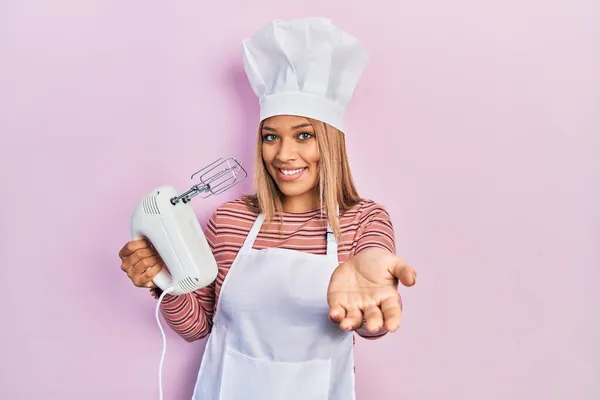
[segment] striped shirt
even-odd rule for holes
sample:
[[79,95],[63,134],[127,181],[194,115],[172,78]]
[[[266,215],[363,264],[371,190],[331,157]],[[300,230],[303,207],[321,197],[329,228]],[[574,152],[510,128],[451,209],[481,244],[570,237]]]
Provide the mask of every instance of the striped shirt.
[[[218,264],[219,272],[216,280],[209,286],[192,293],[179,296],[165,295],[161,307],[161,312],[169,326],[184,339],[189,342],[203,338],[211,332],[212,321],[224,279],[252,227],[257,215],[247,207],[242,198],[222,204],[217,208],[209,220],[204,231],[209,245]],[[380,247],[395,253],[395,238],[390,216],[382,206],[370,200],[363,200],[351,208],[340,213],[340,231],[341,237],[338,243],[338,258],[340,263],[346,261],[362,250],[371,247]],[[319,209],[311,211],[298,213],[286,212],[282,214],[283,226],[278,221],[271,225],[263,224],[254,243],[254,248],[258,250],[275,247],[308,252],[320,255],[326,254],[326,237],[327,222],[326,218]]]

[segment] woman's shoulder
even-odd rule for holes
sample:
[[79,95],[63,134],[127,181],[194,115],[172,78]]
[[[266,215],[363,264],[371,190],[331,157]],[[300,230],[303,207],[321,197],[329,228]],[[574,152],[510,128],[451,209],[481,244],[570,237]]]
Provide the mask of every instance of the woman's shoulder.
[[236,225],[241,223],[243,225],[250,223],[250,224],[255,220],[258,215],[252,204],[251,199],[247,196],[240,196],[236,198],[222,203],[218,206],[213,215],[213,218],[217,224],[227,223]]
[[341,231],[342,233],[340,249],[345,257],[349,257],[367,247],[375,246],[384,248],[392,252],[395,252],[395,239],[394,229],[391,217],[384,205],[373,200],[369,199],[364,199],[347,209],[340,217]]
[[340,217],[347,220],[360,220],[371,217],[378,216],[385,218],[389,218],[389,214],[385,206],[371,199],[367,198],[363,198],[353,205],[340,213]]

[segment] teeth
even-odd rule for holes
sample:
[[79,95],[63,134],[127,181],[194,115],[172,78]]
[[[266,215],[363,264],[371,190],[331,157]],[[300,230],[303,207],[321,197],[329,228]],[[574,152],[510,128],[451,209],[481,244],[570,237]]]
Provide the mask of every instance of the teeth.
[[294,170],[281,170],[281,172],[285,175],[294,175],[299,173],[303,171],[303,169],[298,169]]

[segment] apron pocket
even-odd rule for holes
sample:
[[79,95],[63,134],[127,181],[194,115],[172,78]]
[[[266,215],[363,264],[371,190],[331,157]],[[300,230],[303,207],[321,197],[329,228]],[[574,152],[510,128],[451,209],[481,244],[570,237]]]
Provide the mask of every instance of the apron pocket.
[[280,362],[255,359],[239,353],[226,347],[219,400],[327,400],[329,392],[330,370],[330,360],[314,360],[303,362]]

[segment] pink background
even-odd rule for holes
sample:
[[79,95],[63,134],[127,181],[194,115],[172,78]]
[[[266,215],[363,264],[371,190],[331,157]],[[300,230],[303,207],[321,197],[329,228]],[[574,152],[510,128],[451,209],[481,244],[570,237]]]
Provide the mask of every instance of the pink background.
[[[0,171],[3,184],[0,212],[2,279],[0,354],[0,399],[157,399],[157,371],[162,341],[154,317],[154,302],[146,290],[136,289],[119,269],[118,249],[128,240],[129,215],[142,194],[163,182],[187,190],[190,174],[220,156],[236,156],[251,170],[258,107],[241,68],[240,40],[270,19],[325,14],[360,38],[373,56],[348,114],[348,142],[354,174],[362,194],[386,205],[394,218],[399,253],[419,269],[418,287],[403,291],[406,307],[402,330],[378,342],[357,341],[357,384],[360,399],[461,400],[600,399],[599,301],[600,197],[600,3],[589,1],[434,1],[270,1],[221,0],[216,2],[94,1],[59,0],[51,2],[3,2],[0,8]],[[166,399],[189,399],[205,341],[188,344],[169,330],[164,378]],[[194,202],[203,225],[216,205],[251,189],[249,180],[223,196]]]

